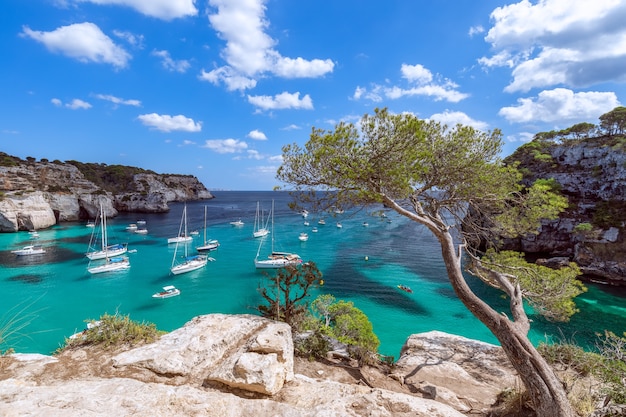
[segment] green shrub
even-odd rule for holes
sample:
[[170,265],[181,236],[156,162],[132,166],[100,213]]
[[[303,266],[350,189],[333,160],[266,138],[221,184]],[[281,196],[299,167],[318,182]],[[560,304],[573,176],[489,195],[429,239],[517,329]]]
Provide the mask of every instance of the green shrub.
[[69,338],[65,340],[65,345],[59,350],[87,345],[101,345],[105,347],[124,345],[133,345],[152,342],[165,332],[158,331],[154,323],[140,322],[131,321],[128,315],[124,316],[119,314],[110,315],[105,313],[98,321],[90,320],[86,321],[93,324],[75,338]]

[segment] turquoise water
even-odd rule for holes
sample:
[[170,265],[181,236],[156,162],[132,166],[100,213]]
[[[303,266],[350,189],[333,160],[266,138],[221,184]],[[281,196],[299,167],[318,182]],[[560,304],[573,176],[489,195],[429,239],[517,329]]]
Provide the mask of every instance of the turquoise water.
[[[208,206],[208,237],[220,240],[221,247],[209,255],[216,259],[201,270],[176,276],[169,275],[175,245],[167,245],[167,238],[178,234],[183,204],[172,204],[168,214],[123,214],[109,220],[109,242],[129,242],[131,268],[127,271],[93,275],[87,272],[87,260],[85,256],[92,230],[81,223],[65,224],[41,231],[38,241],[46,247],[47,253],[30,257],[17,257],[9,251],[31,243],[27,232],[0,235],[0,292],[5,295],[0,302],[0,330],[15,314],[30,321],[29,326],[10,336],[0,348],[14,347],[18,352],[51,353],[62,344],[64,338],[85,327],[85,320],[119,312],[139,321],[150,321],[166,332],[180,327],[194,316],[211,313],[256,313],[255,307],[261,303],[256,289],[267,279],[253,264],[260,240],[252,237],[257,200],[267,213],[275,199],[275,249],[296,252],[306,261],[313,260],[323,273],[325,284],[318,292],[330,293],[337,298],[351,301],[368,315],[381,342],[380,353],[397,357],[409,334],[439,330],[493,343],[498,343],[490,333],[456,298],[449,284],[437,243],[425,229],[391,212],[386,219],[372,214],[378,207],[326,217],[326,225],[317,225],[319,217],[311,213],[308,219],[310,226],[304,226],[302,217],[288,208],[289,194],[276,192],[215,192],[215,199],[187,204],[189,228],[200,232],[192,244],[191,249],[202,240],[204,206]],[[594,286],[577,300],[581,311],[570,323],[555,325],[534,317],[531,338],[535,343],[555,337],[576,338],[580,343],[591,344],[595,333],[607,329],[622,334],[626,329],[626,291]],[[473,289],[499,310],[506,311],[507,303],[498,292],[469,277]],[[166,299],[153,299],[151,295],[170,283],[181,290],[181,296]],[[148,235],[130,234],[124,228],[140,218],[147,220]],[[246,224],[242,227],[233,227],[228,223],[241,218]],[[309,232],[309,240],[301,243],[297,236],[304,231]],[[398,283],[413,288],[412,294],[398,290]],[[335,226],[336,220],[342,221],[342,229]]]

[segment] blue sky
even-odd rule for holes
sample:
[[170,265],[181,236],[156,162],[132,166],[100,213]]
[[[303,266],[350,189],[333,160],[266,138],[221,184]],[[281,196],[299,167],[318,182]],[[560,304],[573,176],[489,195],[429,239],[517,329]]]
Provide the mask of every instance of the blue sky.
[[0,151],[17,156],[138,166],[158,172],[196,175],[209,189],[268,190],[279,184],[275,178],[283,144],[307,142],[312,127],[332,130],[339,121],[356,122],[379,106],[450,124],[463,123],[484,130],[501,129],[505,138],[504,157],[538,132],[568,127],[579,122],[598,123],[598,116],[626,102],[626,2],[619,0],[544,0],[540,1],[452,0],[390,0],[383,2],[345,0],[4,0],[0,21]]

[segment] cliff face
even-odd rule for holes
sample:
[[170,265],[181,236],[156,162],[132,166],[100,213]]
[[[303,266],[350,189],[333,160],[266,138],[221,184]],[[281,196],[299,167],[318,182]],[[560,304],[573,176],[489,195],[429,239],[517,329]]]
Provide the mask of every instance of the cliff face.
[[[10,164],[0,166],[0,232],[11,232],[47,228],[59,222],[94,219],[102,202],[109,217],[114,217],[120,212],[165,212],[169,210],[168,203],[172,201],[186,201],[214,198],[197,177],[171,174],[159,174],[143,171],[135,174],[131,168],[124,176],[109,178],[108,187],[98,185],[86,177],[77,166],[69,163],[22,161],[13,157]],[[91,173],[92,176],[106,175],[106,166],[102,166],[102,172]]]
[[543,222],[538,235],[527,235],[506,242],[506,249],[521,251],[548,265],[571,260],[577,263],[587,278],[616,285],[626,285],[626,140],[622,138],[602,137],[559,143],[534,141],[520,148],[505,161],[509,163],[519,162],[527,185],[540,178],[557,180],[561,187],[561,191],[569,200],[569,207],[557,220]]

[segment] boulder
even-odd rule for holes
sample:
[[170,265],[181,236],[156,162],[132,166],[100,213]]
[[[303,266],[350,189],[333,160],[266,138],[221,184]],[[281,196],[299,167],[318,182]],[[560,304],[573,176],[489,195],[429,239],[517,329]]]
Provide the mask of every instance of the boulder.
[[194,384],[213,383],[217,382],[235,388],[271,395],[277,393],[285,383],[293,379],[293,345],[290,327],[284,323],[271,321],[258,316],[248,315],[237,316],[217,314],[195,317],[183,327],[161,337],[158,342],[122,353],[113,358],[113,365],[118,368],[128,366],[144,368],[161,375],[178,375],[177,383]]
[[496,401],[498,396],[505,388],[520,386],[517,375],[501,347],[478,341],[437,331],[411,335],[402,347],[400,357],[394,369],[394,376],[405,384],[414,387],[415,391],[420,392],[426,397],[448,404],[458,410],[466,412],[473,410],[488,410]]

